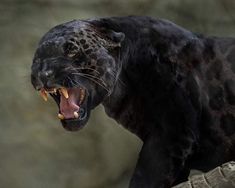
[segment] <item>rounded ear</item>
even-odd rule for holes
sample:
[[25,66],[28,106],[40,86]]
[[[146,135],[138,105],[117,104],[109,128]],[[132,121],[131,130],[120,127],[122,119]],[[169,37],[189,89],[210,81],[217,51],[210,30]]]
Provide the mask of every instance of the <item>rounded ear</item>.
[[117,43],[121,43],[124,39],[125,38],[125,34],[121,32],[110,31],[109,36],[109,37],[113,42]]
[[121,47],[121,43],[125,38],[125,34],[121,32],[116,32],[112,30],[108,30],[108,32],[106,29],[106,32],[104,34],[105,37],[111,41],[107,41],[106,45],[110,48]]
[[104,19],[100,19],[92,20],[91,25],[92,25],[105,37],[110,40],[109,43],[111,42],[110,46],[116,47],[120,47],[121,46],[121,42],[125,39],[125,34],[121,32],[117,31],[114,30],[118,29],[117,30],[119,29],[111,22],[113,21],[108,19],[102,18]]

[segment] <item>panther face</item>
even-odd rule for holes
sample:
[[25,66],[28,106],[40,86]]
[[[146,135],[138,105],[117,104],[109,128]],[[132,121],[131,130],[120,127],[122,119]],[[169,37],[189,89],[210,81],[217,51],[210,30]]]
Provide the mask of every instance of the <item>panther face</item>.
[[121,64],[119,62],[118,56],[121,43],[124,38],[124,34],[108,30],[105,31],[95,27],[88,22],[80,21],[74,21],[59,25],[53,28],[47,33],[42,38],[35,53],[31,70],[31,81],[35,89],[39,91],[44,100],[47,100],[48,94],[55,100],[59,108],[58,116],[61,121],[64,128],[71,131],[78,130],[84,126],[88,120],[91,110],[100,103],[101,103],[103,99],[111,93],[117,79]]

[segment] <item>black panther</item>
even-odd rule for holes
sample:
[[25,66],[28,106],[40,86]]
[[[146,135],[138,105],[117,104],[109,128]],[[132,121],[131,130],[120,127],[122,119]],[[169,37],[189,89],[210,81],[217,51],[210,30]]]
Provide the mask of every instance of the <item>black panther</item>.
[[32,66],[31,81],[36,90],[40,91],[42,96],[46,101],[49,94],[55,100],[59,108],[59,117],[64,128],[70,131],[75,131],[81,129],[89,119],[90,111],[98,105],[102,103],[107,114],[130,131],[138,136],[144,143],[132,178],[130,182],[130,188],[167,188],[186,180],[191,169],[207,171],[230,160],[235,160],[235,38],[209,37],[189,31],[166,20],[147,17],[129,16],[131,17],[117,17],[81,20],[76,20],[59,25],[48,31],[42,38],[35,53]]

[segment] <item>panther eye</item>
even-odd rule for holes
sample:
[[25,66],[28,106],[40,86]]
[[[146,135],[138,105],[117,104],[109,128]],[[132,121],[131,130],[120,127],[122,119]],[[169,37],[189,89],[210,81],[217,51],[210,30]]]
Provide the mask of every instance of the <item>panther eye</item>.
[[75,53],[70,53],[66,55],[71,58],[75,56],[77,54]]
[[71,41],[67,41],[69,42],[65,43],[63,49],[64,47],[64,52],[67,57],[71,58],[79,54],[80,50],[78,45],[73,41],[69,40]]

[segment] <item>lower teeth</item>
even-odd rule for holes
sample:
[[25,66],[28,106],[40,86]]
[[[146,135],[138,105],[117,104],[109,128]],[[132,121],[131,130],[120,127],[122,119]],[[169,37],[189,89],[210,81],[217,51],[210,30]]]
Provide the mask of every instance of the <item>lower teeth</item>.
[[64,119],[64,116],[63,115],[59,113],[58,116],[59,119],[62,120]]
[[[85,109],[80,108],[79,111],[80,112],[76,112],[75,110],[74,114],[74,118],[78,119],[78,118],[82,119],[85,111],[83,110]],[[63,114],[58,113],[58,117],[60,120],[64,120],[65,118]]]
[[74,117],[77,118],[79,117],[78,111],[77,113],[75,110],[74,115]]

